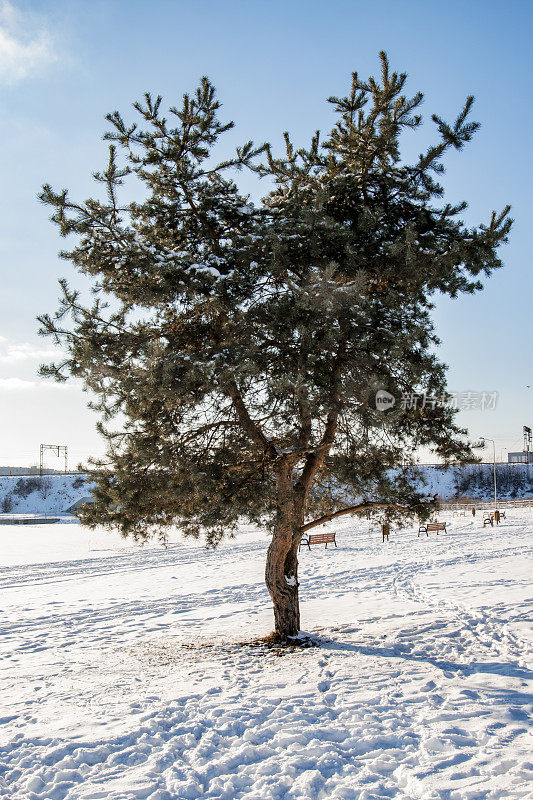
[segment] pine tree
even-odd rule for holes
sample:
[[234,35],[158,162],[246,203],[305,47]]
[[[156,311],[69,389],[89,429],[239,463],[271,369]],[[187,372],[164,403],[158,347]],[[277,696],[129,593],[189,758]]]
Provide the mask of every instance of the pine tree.
[[[438,360],[431,312],[436,294],[472,293],[482,288],[481,278],[502,265],[496,251],[510,231],[509,207],[472,229],[459,219],[467,204],[446,204],[439,180],[447,150],[461,150],[479,126],[470,120],[471,96],[452,125],[435,115],[436,141],[411,164],[400,157],[401,134],[420,128],[422,94],[403,95],[406,75],[392,72],[382,52],[381,78],[364,81],[354,72],[348,96],[329,99],[338,115],[335,127],[323,142],[318,131],[307,148],[296,148],[286,133],[284,155],[276,156],[269,145],[244,144],[227,161],[215,161],[213,149],[233,124],[219,121],[220,104],[208,78],[164,116],[161,96],[133,104],[139,120],[128,124],[118,112],[108,115],[109,163],[95,178],[106,190],[105,200],[93,198],[79,204],[45,184],[40,199],[51,207],[62,236],[75,236],[74,248],[61,254],[91,281],[93,299],[88,302],[63,279],[59,311],[41,316],[42,333],[52,336],[66,348],[66,360],[41,369],[59,380],[76,375],[95,395],[109,456],[99,468],[94,505],[85,512],[86,523],[119,527],[122,534],[143,540],[177,525],[185,535],[204,535],[213,547],[243,519],[268,527],[272,535],[266,562],[266,582],[274,606],[275,630],[281,640],[299,631],[298,548],[303,532],[340,514],[386,509],[386,515],[428,515],[433,500],[423,496],[410,465],[419,446],[428,446],[449,461],[469,458],[472,454],[447,398],[445,366]],[[257,204],[240,192],[236,180],[242,168],[268,180],[272,190]],[[376,407],[376,393],[383,389],[397,400],[385,410]],[[127,203],[120,199],[132,186],[139,199]]]

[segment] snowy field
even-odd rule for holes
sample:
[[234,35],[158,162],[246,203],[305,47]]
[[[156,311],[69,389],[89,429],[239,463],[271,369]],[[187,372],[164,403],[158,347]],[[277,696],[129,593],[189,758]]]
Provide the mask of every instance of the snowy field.
[[273,619],[262,577],[267,540],[264,534],[248,528],[213,554],[199,544],[172,539],[168,550],[156,545],[140,548],[106,532],[90,532],[77,524],[0,527],[1,592],[0,797],[12,800],[134,800],[191,800],[201,798],[264,800],[375,800],[383,798],[432,800],[533,799],[533,750],[530,723],[533,684],[532,571],[533,510],[512,509],[498,529],[482,529],[481,518],[440,516],[451,521],[448,534],[418,539],[414,528],[394,533],[385,545],[366,521],[343,520],[325,529],[338,531],[339,549],[302,551],[300,571],[303,627],[321,637],[321,648],[280,653],[240,644],[270,631]]

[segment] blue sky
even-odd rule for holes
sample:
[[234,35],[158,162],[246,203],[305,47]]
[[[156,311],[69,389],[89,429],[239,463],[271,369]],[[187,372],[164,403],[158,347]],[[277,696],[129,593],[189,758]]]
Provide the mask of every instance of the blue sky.
[[[0,165],[3,191],[0,201],[0,464],[35,463],[40,442],[68,444],[74,463],[103,448],[94,430],[95,416],[85,408],[86,397],[78,386],[59,387],[36,378],[37,363],[48,358],[49,343],[36,336],[36,314],[56,309],[57,277],[74,278],[72,266],[56,257],[62,243],[35,196],[43,182],[70,187],[75,197],[86,197],[93,191],[89,175],[103,165],[106,148],[100,137],[106,128],[104,114],[117,108],[126,114],[132,102],[146,91],[162,94],[171,105],[205,73],[214,81],[224,106],[222,114],[238,123],[234,139],[279,142],[285,128],[297,142],[307,142],[314,129],[328,130],[333,119],[325,97],[345,92],[353,69],[365,76],[378,71],[377,51],[385,48],[395,69],[409,73],[409,89],[425,92],[424,113],[453,118],[469,92],[477,96],[474,116],[483,126],[468,149],[449,158],[444,182],[450,201],[469,200],[465,221],[478,224],[509,201],[515,221],[510,243],[500,251],[506,265],[476,296],[438,302],[435,316],[442,343],[440,356],[449,364],[449,387],[456,392],[498,391],[497,409],[461,411],[461,420],[475,436],[482,433],[496,440],[497,454],[505,456],[505,449],[521,449],[522,424],[533,426],[530,326],[533,279],[531,267],[532,211],[530,142],[533,125],[530,34],[533,21],[533,5],[529,2],[386,0],[382,2],[290,0],[180,0],[169,2],[47,0],[43,2],[0,2]],[[432,131],[429,123],[418,140],[405,142],[409,152],[419,152]],[[258,192],[251,178],[246,190]]]

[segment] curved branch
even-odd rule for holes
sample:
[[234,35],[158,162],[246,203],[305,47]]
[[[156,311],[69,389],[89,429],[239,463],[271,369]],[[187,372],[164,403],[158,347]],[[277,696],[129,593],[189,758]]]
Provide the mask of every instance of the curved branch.
[[325,515],[315,520],[305,524],[299,527],[298,532],[302,533],[327,522],[342,515],[356,513],[372,509],[391,509],[399,511],[413,511],[415,508],[408,506],[403,506],[393,503],[380,503],[368,501],[363,502]]
[[241,394],[234,379],[231,379],[228,383],[227,390],[227,394],[231,399],[241,426],[255,443],[262,447],[263,451],[269,454],[272,458],[276,459],[279,454],[275,446],[266,436],[257,421],[252,419],[246,407]]

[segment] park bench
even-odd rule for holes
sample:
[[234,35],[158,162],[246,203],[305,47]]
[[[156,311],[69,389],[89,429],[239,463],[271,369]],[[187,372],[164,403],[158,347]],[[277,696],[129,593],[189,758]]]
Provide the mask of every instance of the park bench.
[[499,525],[499,521],[504,518],[506,518],[505,511],[499,511],[499,520],[495,518],[495,512],[488,512],[484,514],[483,521],[483,525],[484,527],[489,524],[493,527],[495,520]]
[[[495,520],[495,512],[484,512],[483,519],[483,524],[491,524],[490,520],[492,520],[492,524]],[[498,510],[500,520],[506,518],[506,512],[503,510]]]
[[307,545],[309,549],[311,549],[311,545],[325,543],[325,549],[327,549],[328,543],[333,543],[337,548],[336,539],[336,535],[336,532],[326,533],[312,534],[307,537],[302,538],[300,545],[300,550],[303,545]]
[[448,524],[445,522],[431,522],[419,527],[418,535],[419,537],[421,532],[425,532],[427,536],[429,536],[429,532],[434,531],[438,534],[440,530],[447,532],[446,525]]

